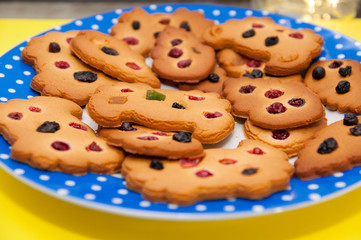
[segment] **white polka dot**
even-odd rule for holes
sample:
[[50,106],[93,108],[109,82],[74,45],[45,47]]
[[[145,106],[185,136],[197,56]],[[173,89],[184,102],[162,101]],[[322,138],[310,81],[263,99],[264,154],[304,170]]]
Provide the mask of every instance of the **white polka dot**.
[[264,207],[261,205],[255,205],[252,207],[252,211],[256,212],[257,213],[263,212],[264,211]]
[[220,22],[218,20],[214,20],[214,23],[218,25]]
[[228,198],[227,201],[231,202],[235,202],[236,200],[236,198]]
[[337,55],[337,58],[340,59],[344,59],[345,57],[345,55],[344,54],[341,54]]
[[111,28],[110,27],[107,31],[109,35],[111,31]]
[[118,23],[118,19],[116,18],[114,18],[110,21],[114,24],[117,24]]
[[106,182],[107,180],[107,178],[102,176],[98,176],[100,177],[97,177],[97,181],[102,182]]
[[23,80],[16,80],[16,83],[20,85],[24,83]]
[[30,38],[29,38],[24,41],[28,42],[32,39]]
[[324,45],[323,47],[322,45],[321,50],[324,51],[325,49]]
[[335,185],[335,187],[339,188],[343,188],[347,185],[346,184],[345,182],[336,182]]
[[77,20],[76,22],[75,20],[75,25],[78,26],[82,26],[83,24],[83,22],[79,20]]
[[66,180],[65,182],[65,186],[66,185],[71,187],[76,185],[75,181],[71,180]]
[[262,15],[264,16],[268,16],[269,14],[269,12],[264,10],[263,12],[262,10]]
[[6,76],[2,73],[0,73],[0,78],[4,78]]
[[234,10],[230,10],[228,13],[229,16],[232,17],[236,16],[237,12]]
[[168,209],[172,209],[173,210],[178,208],[178,205],[176,204],[168,204]]
[[101,21],[103,20],[103,16],[101,15],[97,15],[95,16],[96,20]]
[[336,39],[340,39],[341,37],[341,35],[339,34],[335,34],[334,37]]
[[126,181],[125,180],[121,183],[125,186],[126,185]]
[[103,188],[101,186],[97,185],[92,185],[91,188],[93,191],[99,191]]
[[317,193],[313,193],[308,195],[309,199],[313,201],[317,201],[321,199],[321,196]]
[[204,10],[202,9],[201,9],[196,10],[200,13],[204,14]]
[[142,201],[138,204],[142,207],[148,207],[152,204],[148,201]]
[[355,46],[361,46],[361,42],[356,41],[355,44]]
[[343,44],[336,44],[335,48],[338,49],[342,49],[343,48]]
[[8,64],[6,64],[5,67],[7,69],[12,69],[14,67],[12,65]]
[[20,47],[19,50],[22,51],[24,51],[22,50],[26,47]]
[[361,51],[359,51],[355,54],[358,56],[361,56]]
[[303,23],[303,20],[298,18],[297,20],[296,18],[296,23],[299,24]]
[[119,189],[117,192],[118,194],[123,195],[127,195],[128,194],[128,190],[126,189]]
[[204,205],[203,205],[199,204],[201,205],[196,205],[195,207],[196,211],[204,211],[208,208]]
[[51,178],[47,175],[41,175],[40,174],[39,179],[45,181],[47,181]]
[[318,26],[317,25],[314,29],[314,31],[318,32],[322,31],[322,27]]
[[119,15],[120,14],[122,13],[122,9],[117,9],[116,8],[115,13]]
[[281,19],[277,22],[280,24],[286,24],[288,22],[284,19]]
[[15,89],[10,88],[9,90],[8,88],[8,92],[13,93],[17,92],[16,91]]
[[4,97],[0,97],[0,101],[5,102],[8,100],[8,99]]
[[339,172],[332,175],[335,177],[343,177],[344,173],[343,175],[343,172]]
[[253,11],[249,10],[248,9],[245,13],[246,16],[250,16],[253,15]]
[[122,204],[123,203],[123,199],[119,198],[112,198],[112,203],[115,204]]
[[165,9],[166,12],[170,12],[174,9],[170,6],[166,6]]
[[327,59],[325,58],[327,57],[320,57],[319,60],[323,60],[322,61]]
[[221,12],[219,11],[221,10],[216,9],[214,10],[213,10],[212,14],[215,16],[219,16]]
[[90,200],[95,200],[96,196],[94,194],[88,193],[89,194],[85,194],[84,197],[85,199]]
[[286,190],[290,191],[291,189],[292,191],[292,187],[289,185]]
[[225,205],[223,209],[224,209],[225,212],[231,212],[235,211],[235,207],[232,205]]
[[23,74],[27,76],[30,76],[32,74],[28,71],[24,71]]
[[94,30],[98,30],[99,29],[99,25],[95,24],[94,24],[90,27]]
[[57,30],[61,30],[61,26],[57,26],[53,29]]
[[25,173],[26,172],[22,169],[18,168],[14,170],[14,173],[17,175],[21,175]]
[[153,4],[148,7],[152,10],[156,10],[157,9],[157,5]]
[[309,184],[308,187],[309,190],[317,190],[319,187],[319,185],[317,184]]
[[280,213],[284,211],[285,210],[281,207],[276,207],[276,209],[275,207],[273,211],[276,213]]
[[112,174],[112,176],[118,178],[123,179],[123,176],[119,173],[115,173],[117,174]]
[[293,196],[291,195],[284,195],[280,198],[284,201],[292,201],[293,200]]
[[17,61],[21,59],[20,58],[19,56],[13,56],[13,58],[12,56],[13,60]]
[[33,97],[32,95],[28,95],[27,98],[29,99]]
[[69,193],[69,191],[67,189],[61,188],[57,190],[57,194],[63,196],[70,194]]
[[6,160],[4,159],[9,159],[9,155],[7,154],[0,154],[0,158]]

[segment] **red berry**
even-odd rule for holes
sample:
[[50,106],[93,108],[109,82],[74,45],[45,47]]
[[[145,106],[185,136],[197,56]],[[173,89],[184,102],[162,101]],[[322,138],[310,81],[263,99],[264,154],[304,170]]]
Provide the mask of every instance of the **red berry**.
[[276,102],[274,103],[268,107],[266,108],[269,113],[273,114],[277,114],[285,112],[287,109],[282,103]]
[[246,64],[248,67],[257,68],[261,66],[261,62],[260,62],[256,60],[252,60],[246,63]]
[[254,28],[262,28],[265,26],[263,24],[253,23],[252,26]]
[[203,158],[197,158],[193,159],[187,158],[181,158],[183,159],[179,159],[179,161],[180,165],[184,168],[194,167],[198,165],[202,159]]
[[293,98],[287,102],[292,106],[296,107],[300,107],[304,105],[305,104],[305,100],[302,98]]
[[70,147],[67,143],[60,141],[56,141],[51,144],[51,145],[55,150],[62,151],[66,151],[70,149]]
[[144,136],[142,137],[137,137],[137,139],[144,140],[159,140],[159,138],[154,136]]
[[123,38],[122,40],[129,45],[135,45],[139,44],[139,40],[133,37],[125,37],[127,38]]
[[9,113],[8,116],[10,118],[16,120],[20,120],[23,116],[24,115],[20,112],[11,112],[13,113]]
[[196,176],[204,178],[202,177],[208,177],[213,176],[213,173],[210,172],[206,170],[201,170],[195,173],[196,175]]
[[188,98],[190,100],[200,101],[205,99],[205,97],[200,97],[189,95]]
[[31,105],[28,109],[33,112],[41,112],[41,109],[37,107],[32,106]]
[[133,62],[128,62],[127,61],[126,66],[134,70],[139,70],[142,68],[135,63]]
[[171,41],[171,45],[174,46],[181,44],[183,41],[180,39],[174,39]]
[[303,34],[302,34],[298,32],[294,33],[289,34],[289,38],[290,37],[298,39],[303,39]]
[[69,127],[70,126],[76,129],[87,131],[88,129],[84,126],[78,123],[72,122],[73,123],[69,123]]
[[285,93],[281,91],[276,89],[270,89],[272,90],[268,90],[265,94],[265,95],[267,98],[271,98],[272,99],[277,98],[283,95]]
[[223,114],[219,112],[209,113],[211,112],[208,112],[204,113],[204,116],[209,119],[217,118],[223,116]]
[[67,43],[71,43],[69,42],[74,38],[70,37],[66,39]]
[[70,67],[70,64],[65,61],[57,61],[56,63],[55,61],[55,66],[61,69],[66,69]]
[[128,88],[124,89],[121,89],[121,92],[124,93],[130,92],[134,92],[134,91]]
[[183,60],[178,62],[177,65],[179,68],[186,68],[190,66],[192,62],[190,59],[186,59],[188,60]]
[[272,138],[276,139],[277,140],[284,140],[288,138],[290,134],[288,131],[284,130],[276,130],[272,131]]
[[172,136],[170,134],[163,132],[152,132],[152,134],[160,136]]
[[229,165],[237,163],[237,160],[226,158],[219,160],[220,163],[225,165]]
[[255,89],[257,87],[250,85],[245,85],[247,86],[242,86],[239,90],[240,93],[246,93],[244,94],[252,93]]
[[168,25],[170,23],[170,19],[168,18],[164,18],[160,20],[159,19],[159,23],[164,25]]
[[99,152],[103,150],[94,142],[93,142],[85,148],[87,149],[85,150],[90,151],[94,151]]
[[169,57],[178,58],[183,55],[183,51],[180,49],[176,48],[172,48],[169,52],[168,55]]
[[247,151],[252,154],[261,155],[265,154],[265,152],[259,148],[258,147],[254,147],[256,148],[252,148],[254,149]]
[[344,63],[341,61],[333,61],[328,67],[332,69],[338,68]]

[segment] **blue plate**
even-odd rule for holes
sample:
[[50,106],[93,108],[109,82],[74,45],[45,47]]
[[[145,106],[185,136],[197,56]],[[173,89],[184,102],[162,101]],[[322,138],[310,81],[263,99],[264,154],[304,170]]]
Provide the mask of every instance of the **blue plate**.
[[[302,181],[295,178],[291,180],[289,189],[275,194],[265,199],[256,201],[237,199],[231,199],[200,202],[194,205],[184,207],[171,204],[155,203],[144,200],[139,194],[126,189],[125,182],[120,175],[109,175],[89,174],[82,176],[76,176],[55,172],[49,172],[38,170],[12,160],[9,156],[10,152],[9,144],[1,137],[0,142],[0,165],[8,172],[25,183],[41,191],[63,200],[87,207],[117,214],[144,218],[176,220],[212,220],[248,217],[285,211],[321,202],[336,197],[361,185],[361,167],[356,167],[351,170],[326,177],[309,181]],[[185,7],[191,10],[198,10],[204,13],[206,17],[220,23],[232,18],[243,18],[247,16],[267,16],[271,17],[280,24],[297,29],[302,28],[309,28],[323,36],[325,43],[320,59],[347,58],[361,61],[361,43],[339,33],[310,24],[304,23],[300,20],[267,12],[229,6],[196,4],[180,4],[178,5],[152,5],[143,8],[150,13],[159,12],[171,12],[180,7]],[[29,87],[30,82],[35,73],[34,69],[22,62],[20,58],[22,49],[26,46],[27,40],[12,49],[0,58],[0,101],[5,103],[8,99],[17,98],[29,98],[38,94]],[[92,29],[107,33],[115,22],[121,13],[132,9],[117,10],[76,20],[48,31],[64,31],[73,30]],[[341,114],[329,112],[327,116],[331,122],[342,118]]]

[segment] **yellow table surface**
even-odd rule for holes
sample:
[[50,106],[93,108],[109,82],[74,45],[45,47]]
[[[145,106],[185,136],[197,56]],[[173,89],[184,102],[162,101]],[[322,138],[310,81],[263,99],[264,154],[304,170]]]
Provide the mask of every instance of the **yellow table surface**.
[[[279,240],[286,239],[308,240],[339,239],[361,239],[361,189],[357,189],[340,197],[307,208],[271,215],[244,219],[203,222],[179,222],[148,220],[119,216],[88,209],[62,201],[35,190],[19,181],[18,181],[0,168],[0,240],[77,239],[81,240],[98,239],[170,239],[175,240],[182,239],[223,239],[227,240],[234,239],[275,239]],[[70,20],[0,19],[0,55],[26,39],[36,34],[60,24],[65,23]],[[361,41],[361,20],[343,21],[316,22],[316,23],[338,31]]]

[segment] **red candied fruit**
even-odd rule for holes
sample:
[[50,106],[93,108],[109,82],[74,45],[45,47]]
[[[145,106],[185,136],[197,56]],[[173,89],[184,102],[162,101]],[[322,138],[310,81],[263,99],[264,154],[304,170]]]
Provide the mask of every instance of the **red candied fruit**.
[[56,63],[55,61],[55,66],[58,68],[62,69],[66,69],[70,67],[70,64],[68,62],[64,61],[57,61]]
[[273,131],[272,132],[272,138],[276,139],[277,140],[284,140],[288,138],[290,134],[287,130],[275,130]]
[[28,108],[31,112],[41,112],[41,109],[37,107],[31,106]]
[[88,129],[84,126],[78,123],[72,122],[73,123],[69,123],[69,127],[70,126],[76,129],[87,131]]
[[302,34],[298,32],[294,33],[289,34],[289,38],[290,37],[298,39],[303,39],[303,34]]
[[9,113],[8,116],[10,118],[16,120],[20,120],[23,116],[24,115],[20,112],[11,112],[13,113]]
[[268,90],[265,94],[265,95],[267,98],[271,98],[272,99],[277,98],[283,95],[285,93],[281,91],[276,89],[270,89],[272,90]]
[[223,116],[223,114],[219,112],[209,113],[211,112],[208,112],[204,113],[204,116],[209,119],[217,118]]
[[71,43],[69,42],[74,38],[70,37],[66,39],[67,43]]
[[189,95],[188,98],[190,100],[200,101],[205,99],[205,97],[200,97]]
[[341,61],[333,61],[332,63],[327,66],[332,69],[338,68],[344,63]]
[[213,173],[212,173],[207,170],[201,170],[195,173],[196,175],[197,176],[202,178],[204,177],[208,177],[213,176]]
[[306,101],[302,98],[293,98],[287,102],[292,106],[296,107],[300,107],[304,105]]
[[245,85],[247,86],[242,86],[239,90],[240,93],[246,93],[244,94],[252,93],[255,89],[256,87],[252,85]]
[[134,70],[139,70],[142,68],[135,63],[133,62],[128,62],[127,61],[126,66]]
[[197,158],[193,159],[187,158],[181,158],[183,159],[179,159],[179,163],[181,166],[181,167],[185,168],[194,167],[198,165],[202,159],[203,158]]
[[246,63],[246,64],[248,67],[257,68],[261,66],[261,62],[260,62],[256,60],[252,60]]
[[188,60],[183,60],[178,62],[177,65],[178,67],[182,69],[182,68],[186,68],[190,66],[192,62],[191,59],[186,59]]
[[174,46],[181,44],[183,41],[180,39],[174,39],[171,41],[171,45]]
[[266,108],[269,113],[273,114],[277,114],[285,112],[287,109],[282,103],[276,102],[274,103],[268,107]]
[[163,19],[159,20],[159,23],[164,25],[168,25],[170,23],[170,19],[168,18],[161,18]]
[[94,142],[93,142],[85,148],[87,149],[85,150],[89,151],[93,151],[98,152],[102,151],[102,147],[101,149],[100,146],[99,146]]
[[70,149],[70,147],[67,143],[60,141],[56,141],[51,144],[51,145],[55,150],[62,151],[66,151]]
[[263,24],[253,23],[252,26],[254,28],[262,28],[265,26]]
[[121,92],[124,93],[130,92],[134,92],[134,91],[128,88],[124,88],[126,89],[121,89]]
[[225,158],[220,160],[219,159],[219,163],[226,165],[229,165],[237,163],[238,161],[233,159]]
[[152,134],[160,136],[172,136],[170,134],[163,132],[152,132]]
[[122,40],[129,45],[135,45],[139,44],[139,40],[133,37],[125,37],[127,38],[123,38]]
[[183,51],[181,49],[175,48],[173,48],[169,51],[168,56],[174,58],[178,58],[183,55]]
[[248,150],[248,153],[259,155],[262,155],[266,153],[261,149],[257,147],[253,148],[252,150]]
[[144,136],[142,137],[137,137],[137,139],[144,140],[159,140],[159,138],[154,136]]

